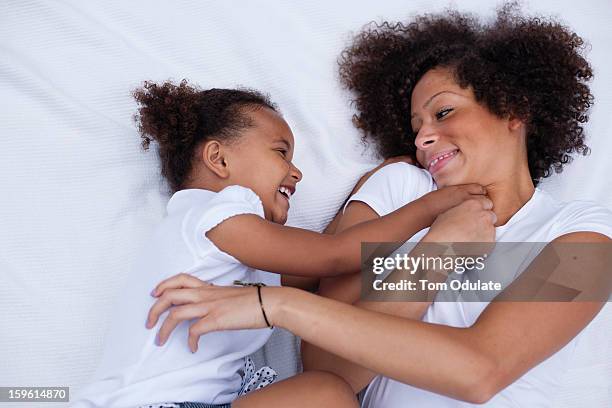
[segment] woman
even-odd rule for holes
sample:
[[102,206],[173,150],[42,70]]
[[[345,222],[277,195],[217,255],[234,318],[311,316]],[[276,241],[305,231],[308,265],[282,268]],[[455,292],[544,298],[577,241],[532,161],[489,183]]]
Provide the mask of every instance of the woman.
[[[486,187],[497,219],[492,219],[469,201],[440,215],[433,225],[410,239],[419,242],[498,241],[568,243],[601,243],[609,246],[596,257],[608,256],[612,233],[612,215],[608,210],[583,202],[560,203],[536,187],[540,179],[568,164],[571,152],[587,153],[582,126],[593,98],[586,83],[592,76],[590,66],[580,54],[582,39],[558,23],[537,19],[525,19],[508,7],[502,10],[493,24],[487,26],[468,16],[452,12],[444,15],[418,17],[408,25],[384,24],[363,32],[341,58],[342,80],[356,95],[357,125],[375,142],[382,156],[414,155],[422,169],[400,163],[381,168],[352,196],[338,225],[339,230],[382,215],[434,188],[433,180],[438,186],[478,183]],[[303,351],[306,369],[327,370],[344,378],[356,392],[371,382],[365,394],[363,406],[400,407],[409,401],[414,406],[456,407],[488,402],[488,406],[550,406],[571,356],[576,337],[601,309],[604,300],[584,302],[429,302],[360,302],[360,276],[321,281],[320,293],[332,300],[290,288],[263,288],[261,308],[254,288],[217,288],[181,275],[158,285],[157,295],[162,295],[149,316],[154,320],[171,305],[182,305],[165,322],[159,334],[165,338],[180,321],[199,317],[190,330],[190,342],[214,330],[265,327],[264,313],[270,323],[288,329],[308,342]],[[576,270],[565,263],[566,274]],[[596,283],[609,286],[609,279]]]

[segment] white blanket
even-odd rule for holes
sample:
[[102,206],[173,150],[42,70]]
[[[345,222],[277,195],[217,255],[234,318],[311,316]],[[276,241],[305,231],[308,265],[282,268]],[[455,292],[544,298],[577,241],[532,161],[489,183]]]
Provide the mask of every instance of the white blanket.
[[[296,163],[305,175],[292,202],[289,224],[319,231],[327,224],[360,175],[376,163],[351,122],[352,109],[337,79],[337,57],[355,32],[372,19],[404,19],[417,12],[438,11],[449,5],[446,1],[228,1],[60,1],[3,0],[0,4],[0,171],[2,183],[0,209],[0,386],[69,386],[74,394],[93,372],[99,357],[112,303],[141,244],[161,217],[168,197],[158,175],[155,152],[142,153],[132,117],[136,107],[129,93],[144,80],[187,79],[204,87],[231,87],[242,85],[266,91],[280,107],[296,136]],[[609,114],[612,110],[612,67],[610,55],[612,12],[609,1],[545,0],[525,9],[556,14],[593,45],[589,56],[597,75],[592,87],[596,100],[588,127],[592,156],[579,158],[562,174],[544,182],[544,188],[563,199],[591,199],[612,208]],[[611,406],[612,354],[609,332],[612,316],[608,306],[588,328],[557,407]],[[293,338],[279,334],[259,355],[286,377],[299,369]],[[491,1],[461,1],[462,8],[492,16]],[[64,405],[29,403],[32,408]],[[2,403],[3,408],[24,405]]]

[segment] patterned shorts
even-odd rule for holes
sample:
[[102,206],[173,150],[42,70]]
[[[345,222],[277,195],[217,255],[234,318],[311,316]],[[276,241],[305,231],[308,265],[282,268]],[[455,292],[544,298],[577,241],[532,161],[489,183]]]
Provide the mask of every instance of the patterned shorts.
[[[277,377],[277,373],[269,367],[265,366],[256,371],[252,360],[250,357],[246,357],[243,371],[241,388],[238,394],[239,397],[252,391],[260,389],[274,382]],[[166,403],[158,403],[139,406],[138,408],[231,408],[231,403],[223,404],[212,404],[197,402],[168,402]]]
[[195,402],[182,402],[178,403],[170,403],[156,404],[140,406],[139,408],[231,408],[231,403],[225,404],[210,404]]

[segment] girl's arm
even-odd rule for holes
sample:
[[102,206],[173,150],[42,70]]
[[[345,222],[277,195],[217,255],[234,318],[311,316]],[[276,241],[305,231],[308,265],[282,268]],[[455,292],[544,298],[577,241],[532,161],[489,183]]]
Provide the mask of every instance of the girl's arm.
[[237,258],[240,262],[254,268],[284,274],[300,276],[332,276],[359,271],[361,260],[360,252],[361,242],[403,242],[422,229],[430,226],[439,213],[470,198],[483,207],[490,209],[492,202],[483,196],[484,190],[480,185],[469,185],[448,187],[430,193],[379,219],[360,224],[336,235],[327,235],[296,228],[283,226],[267,221],[255,215],[238,215],[224,221],[205,234],[221,250]]
[[[347,218],[343,212],[346,202],[350,197],[354,195],[369,178],[380,169],[392,163],[403,162],[410,164],[414,164],[414,160],[409,156],[397,156],[385,160],[375,168],[365,173],[358,181],[352,190],[348,195],[346,200],[339,208],[336,214],[332,220],[327,226],[323,232],[325,234],[334,234],[360,222],[366,221],[366,219],[362,219],[358,222],[352,222],[346,223]],[[296,287],[302,289],[314,292],[319,288],[320,281],[319,277],[307,277],[287,275],[281,275],[281,282],[282,286]],[[375,217],[369,217],[368,219],[378,218],[378,215],[374,213]],[[355,217],[348,215],[349,220]],[[351,203],[350,207],[356,203]],[[344,224],[348,226],[343,227]]]
[[[471,328],[457,328],[405,319],[366,310],[291,288],[270,288],[262,288],[264,307],[270,323],[284,328],[315,345],[376,372],[404,383],[454,398],[475,403],[484,403],[535,366],[562,348],[586,326],[603,306],[604,302],[491,302]],[[159,336],[162,344],[177,324],[184,320],[201,318],[190,327],[189,345],[195,350],[200,335],[213,331],[265,327],[255,288],[213,287],[205,285],[196,278],[184,275],[169,279],[158,286],[156,293],[163,294],[150,311],[148,326],[152,327],[160,315],[173,304],[184,305],[173,308],[160,330]],[[608,243],[607,252],[596,256],[609,256],[610,239],[597,233],[577,232],[560,237],[556,242],[589,242]],[[600,283],[609,287],[610,279],[607,275],[607,281]],[[189,287],[195,289],[167,289]]]
[[[319,286],[320,280],[318,276],[310,277],[311,276],[306,277],[283,274],[281,277],[281,285],[286,286],[293,287],[313,292],[317,290]],[[323,232],[323,234],[335,234],[343,215],[341,207]]]

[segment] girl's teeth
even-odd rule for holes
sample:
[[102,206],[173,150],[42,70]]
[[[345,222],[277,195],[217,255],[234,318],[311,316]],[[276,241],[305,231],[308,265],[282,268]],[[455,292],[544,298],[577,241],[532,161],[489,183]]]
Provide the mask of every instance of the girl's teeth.
[[280,187],[279,190],[282,193],[288,197],[286,198],[290,198],[291,197],[291,193],[289,189],[285,187]]

